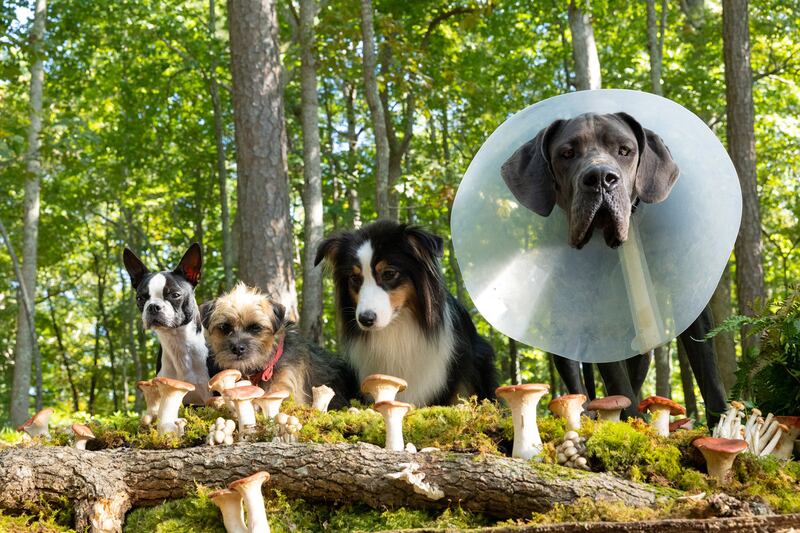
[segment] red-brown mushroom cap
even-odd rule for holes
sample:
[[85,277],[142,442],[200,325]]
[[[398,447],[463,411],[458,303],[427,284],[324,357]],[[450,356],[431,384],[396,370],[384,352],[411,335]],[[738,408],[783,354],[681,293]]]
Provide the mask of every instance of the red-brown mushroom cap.
[[92,439],[96,437],[94,435],[89,427],[83,424],[75,423],[70,427],[75,435],[80,437]]
[[595,399],[588,404],[587,409],[591,411],[602,410],[611,410],[624,409],[630,406],[631,402],[629,398],[623,395],[614,395]]
[[671,433],[684,426],[690,423],[692,420],[688,418],[682,418],[669,423],[669,432]]
[[531,384],[521,384],[504,386],[498,387],[495,391],[496,395],[503,398],[519,393],[526,393],[549,392],[549,384],[533,383]]
[[774,418],[780,423],[785,425],[790,428],[800,429],[800,416],[775,416]]
[[137,381],[136,385],[137,387],[140,391],[144,391],[144,389],[148,389],[153,387],[156,385],[151,381],[153,380],[145,380],[141,381]]
[[248,386],[244,386],[227,389],[223,392],[223,398],[236,401],[245,400],[250,400],[262,397],[264,395],[264,391],[261,387],[250,385]]
[[227,369],[219,372],[209,379],[208,384],[209,389],[211,390],[220,382],[227,378],[235,376],[233,380],[238,381],[242,376],[240,371],[233,369]]
[[587,399],[586,395],[580,394],[570,394],[566,395],[560,396],[554,399],[549,402],[548,407],[551,411],[573,403],[578,403],[583,404]]
[[241,487],[253,483],[264,483],[270,479],[270,474],[265,471],[260,471],[255,473],[250,476],[234,481],[229,484],[228,488],[235,491],[237,487]]
[[26,428],[36,423],[40,423],[53,414],[54,410],[48,407],[43,409],[39,411],[26,421],[22,425],[18,427],[18,431],[22,431]]
[[407,387],[407,382],[400,378],[393,376],[381,374],[373,374],[367,376],[362,380],[361,387],[361,391],[366,394],[371,392],[368,389],[370,384],[385,384],[397,386],[399,391],[404,391]]
[[373,405],[374,410],[382,413],[386,411],[397,409],[405,409],[405,413],[413,407],[412,405],[407,403],[394,400],[386,400],[384,401],[378,402]]
[[705,449],[709,451],[726,454],[737,454],[745,450],[748,446],[746,441],[741,439],[734,439],[707,437],[701,437],[693,441],[692,445],[699,449]]
[[174,379],[163,377],[156,377],[151,381],[155,384],[162,384],[177,390],[181,390],[189,392],[195,390],[195,386],[190,383]]
[[670,415],[674,416],[686,413],[686,409],[679,404],[667,398],[656,396],[651,396],[641,401],[638,407],[639,412],[643,413],[651,410],[652,406],[655,405],[670,408]]

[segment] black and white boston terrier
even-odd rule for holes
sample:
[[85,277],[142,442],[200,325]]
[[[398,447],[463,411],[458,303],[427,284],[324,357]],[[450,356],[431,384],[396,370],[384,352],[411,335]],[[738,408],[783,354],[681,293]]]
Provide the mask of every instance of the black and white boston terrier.
[[185,404],[203,404],[210,396],[208,389],[209,378],[206,361],[208,354],[199,310],[195,297],[194,290],[200,280],[202,263],[201,245],[193,243],[173,271],[151,272],[133,252],[126,247],[123,254],[123,261],[136,295],[136,303],[141,312],[144,327],[155,331],[161,344],[156,375],[195,384],[195,391],[188,393],[184,399]]

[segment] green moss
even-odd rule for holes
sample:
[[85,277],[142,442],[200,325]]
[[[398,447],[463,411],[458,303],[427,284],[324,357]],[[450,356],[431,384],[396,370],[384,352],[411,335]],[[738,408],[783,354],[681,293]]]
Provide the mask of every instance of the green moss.
[[135,509],[127,515],[124,531],[129,532],[179,533],[190,531],[196,531],[225,533],[225,529],[218,509],[208,497],[209,490],[199,487],[196,493],[193,497],[169,501],[154,507]]
[[74,530],[68,528],[58,523],[51,517],[25,515],[13,516],[6,514],[0,509],[0,533],[74,533]]

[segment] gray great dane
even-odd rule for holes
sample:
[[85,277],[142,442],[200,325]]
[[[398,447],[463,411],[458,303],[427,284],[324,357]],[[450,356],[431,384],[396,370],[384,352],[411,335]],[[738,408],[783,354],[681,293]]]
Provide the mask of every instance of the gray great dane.
[[[590,240],[594,231],[601,231],[607,245],[614,249],[627,240],[630,217],[639,202],[657,203],[666,199],[679,175],[679,170],[662,138],[642,125],[626,112],[610,114],[584,114],[572,119],[554,121],[516,151],[503,165],[501,172],[506,184],[520,203],[541,216],[548,216],[556,205],[567,214],[570,246],[580,249]],[[725,392],[720,379],[712,343],[701,341],[713,327],[713,319],[708,305],[696,320],[678,338],[684,347],[705,403],[710,427],[726,407]],[[597,364],[608,394],[621,394],[630,398],[633,404],[624,414],[635,417],[637,398],[648,371],[652,355],[651,351],[623,361]],[[581,379],[581,367],[578,362],[554,355],[555,364],[570,393],[588,393]],[[590,371],[586,375],[589,394],[593,396],[594,386]]]

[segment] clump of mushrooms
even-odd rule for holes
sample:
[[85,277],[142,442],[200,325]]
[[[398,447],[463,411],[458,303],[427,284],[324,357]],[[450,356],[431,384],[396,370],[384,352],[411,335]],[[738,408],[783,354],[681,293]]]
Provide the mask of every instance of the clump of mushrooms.
[[49,421],[54,411],[53,409],[48,407],[39,411],[20,426],[18,427],[18,431],[23,431],[31,437],[45,436],[49,438]]
[[556,455],[557,463],[561,465],[573,468],[585,470],[589,470],[588,461],[587,462],[585,439],[579,436],[578,432],[570,430],[566,432],[561,443],[556,448]]
[[244,520],[244,514],[242,504],[242,495],[238,492],[227,488],[214,491],[209,494],[209,497],[216,506],[220,508],[222,514],[224,527],[227,533],[247,533],[248,530]]
[[782,434],[781,438],[772,453],[776,458],[787,460],[791,458],[794,444],[800,434],[800,416],[776,416],[775,419],[786,427],[787,431]]
[[708,474],[718,480],[721,484],[725,482],[733,464],[736,456],[747,448],[747,443],[741,439],[734,439],[707,437],[703,437],[693,441],[692,444],[701,451],[706,461],[707,465]]
[[[236,387],[238,380],[240,380],[242,376],[240,371],[233,369],[227,369],[216,374],[209,379],[208,386],[210,391],[215,392],[224,397],[224,391],[228,389]],[[235,414],[235,407],[230,401],[224,401],[230,411]],[[252,385],[248,380],[247,385]]]
[[152,380],[148,380],[144,381],[137,381],[137,388],[142,392],[146,406],[146,410],[141,419],[142,424],[149,425],[154,422],[158,414],[160,401],[160,397],[157,386],[153,382]]
[[266,513],[262,492],[262,486],[264,482],[268,481],[270,477],[269,473],[261,471],[247,477],[233,482],[229,484],[228,488],[239,493],[243,499],[247,514],[247,531],[250,533],[270,533],[270,528]]
[[256,426],[255,410],[253,404],[253,400],[264,396],[264,390],[257,386],[250,385],[225,389],[223,393],[223,398],[233,404],[236,414],[240,436],[251,431]]
[[187,393],[196,389],[193,384],[165,377],[158,377],[151,380],[157,386],[160,398],[160,403],[157,418],[157,432],[162,435],[171,433],[178,436],[183,435],[183,427],[185,427],[185,420],[178,419],[179,409],[182,404],[182,400]]
[[598,420],[603,421],[612,421],[619,422],[621,413],[625,409],[631,405],[630,399],[623,395],[613,395],[602,398],[598,398],[590,402],[587,406],[587,411],[596,411],[598,416]]
[[576,431],[580,429],[581,423],[581,415],[583,411],[583,404],[587,401],[587,397],[582,394],[569,394],[554,399],[549,403],[548,408],[554,415],[562,417],[566,419],[566,429]]
[[[744,437],[746,429],[744,431],[741,423],[745,415],[744,410],[745,406],[740,401],[732,401],[728,410],[721,416],[719,421],[712,431],[712,437],[718,438],[739,439]],[[757,409],[751,410],[751,416],[747,423],[747,427],[752,426],[762,413]]]
[[233,434],[236,428],[236,423],[232,420],[226,420],[219,416],[211,426],[207,440],[208,445],[230,445],[234,443]]
[[369,395],[373,398],[374,403],[395,400],[397,393],[407,389],[407,382],[403,379],[387,375],[379,374],[368,375],[362,382],[361,387],[362,393]]
[[374,404],[374,409],[380,413],[384,417],[386,433],[385,449],[392,451],[403,451],[405,447],[404,443],[402,427],[402,422],[405,415],[412,407],[410,404],[393,400],[385,400]]
[[274,418],[279,413],[280,407],[283,401],[290,396],[289,390],[279,389],[268,391],[262,396],[253,400],[254,403],[265,416],[269,418]]
[[313,398],[312,403],[313,408],[324,413],[327,412],[330,401],[335,397],[335,391],[326,385],[321,385],[317,387],[312,387],[312,394]]
[[637,406],[640,413],[651,412],[651,420],[650,424],[659,436],[669,436],[669,430],[670,415],[686,414],[685,408],[679,404],[667,398],[656,396],[652,396],[645,399]]
[[278,427],[278,434],[273,438],[273,442],[281,442],[290,443],[297,442],[299,432],[302,428],[298,418],[294,416],[290,416],[285,413],[278,413],[274,419]]
[[84,450],[88,441],[94,439],[95,437],[93,433],[89,427],[83,424],[75,423],[70,427],[75,435],[74,448]]
[[512,456],[526,460],[539,455],[542,449],[542,443],[537,424],[537,406],[539,401],[549,390],[549,384],[521,384],[500,387],[496,389],[496,395],[507,402],[511,410],[514,429],[514,439]]

